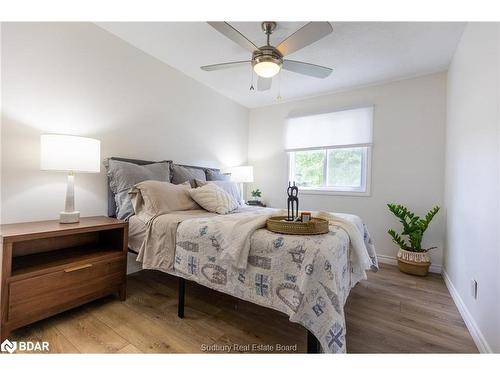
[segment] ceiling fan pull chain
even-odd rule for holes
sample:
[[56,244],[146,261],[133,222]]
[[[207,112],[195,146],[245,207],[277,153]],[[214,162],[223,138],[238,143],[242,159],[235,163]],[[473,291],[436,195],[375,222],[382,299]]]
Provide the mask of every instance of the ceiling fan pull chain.
[[253,86],[254,78],[254,72],[252,67],[251,69],[251,85],[249,90],[252,91],[254,90],[254,84]]

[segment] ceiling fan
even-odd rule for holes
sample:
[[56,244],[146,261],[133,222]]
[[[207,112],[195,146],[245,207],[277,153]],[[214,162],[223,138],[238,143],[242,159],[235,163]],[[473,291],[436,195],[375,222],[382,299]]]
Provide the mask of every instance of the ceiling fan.
[[318,78],[326,78],[331,74],[332,70],[331,68],[303,62],[285,59],[284,57],[305,47],[321,39],[332,32],[332,25],[328,22],[310,22],[289,36],[275,47],[270,44],[270,37],[277,26],[276,22],[265,21],[261,23],[262,31],[267,35],[267,44],[259,48],[241,33],[227,22],[208,22],[208,24],[227,37],[253,54],[251,60],[230,62],[225,63],[202,66],[201,69],[207,71],[213,71],[236,67],[251,63],[254,71],[258,76],[258,82],[257,86],[259,91],[263,91],[267,90],[271,87],[272,79],[282,69],[288,70],[297,73]]

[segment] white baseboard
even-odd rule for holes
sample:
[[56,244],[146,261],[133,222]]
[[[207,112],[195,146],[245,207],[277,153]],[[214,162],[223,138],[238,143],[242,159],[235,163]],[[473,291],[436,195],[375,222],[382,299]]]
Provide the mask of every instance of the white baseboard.
[[443,278],[452,298],[460,313],[480,353],[493,353],[492,349],[487,342],[475,321],[466,306],[457,290],[451,281],[445,269],[443,269],[442,272]]
[[[380,263],[395,265],[397,265],[397,258],[392,256],[384,255],[377,254],[377,259],[378,259]],[[430,269],[429,267],[429,272],[434,273],[441,274],[442,272],[442,266],[439,264],[431,264]]]
[[[453,300],[459,311],[463,320],[467,327],[480,353],[493,353],[493,352],[466,306],[459,294],[457,290],[452,283],[445,269],[440,265],[431,264],[429,272],[441,274]],[[379,262],[386,264],[397,265],[397,258],[392,256],[382,255],[377,255]]]

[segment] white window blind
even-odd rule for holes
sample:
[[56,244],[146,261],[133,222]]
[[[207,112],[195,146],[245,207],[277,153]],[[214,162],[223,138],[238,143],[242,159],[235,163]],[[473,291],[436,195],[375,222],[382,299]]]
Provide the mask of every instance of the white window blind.
[[286,151],[301,150],[315,148],[320,148],[351,145],[368,145],[372,143],[373,116],[373,107],[359,108],[328,113],[309,116],[289,118],[286,123],[285,144]]

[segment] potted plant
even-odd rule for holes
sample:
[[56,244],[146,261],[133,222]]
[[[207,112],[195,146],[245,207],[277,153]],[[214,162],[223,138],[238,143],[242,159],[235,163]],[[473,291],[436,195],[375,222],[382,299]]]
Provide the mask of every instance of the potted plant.
[[[401,234],[396,233],[392,228],[388,232],[392,238],[394,243],[398,245],[399,249],[397,257],[399,271],[414,275],[423,276],[427,275],[431,262],[430,263],[429,251],[435,247],[424,249],[422,247],[422,238],[429,224],[440,209],[437,205],[427,213],[423,219],[419,217],[402,205],[396,204],[387,204],[389,209],[399,220],[403,227]],[[401,237],[407,235],[408,242]]]
[[261,204],[260,199],[261,196],[262,198],[262,193],[259,189],[255,189],[249,194],[252,196],[252,200],[247,202],[249,203],[248,204],[252,205],[257,205]]

